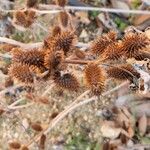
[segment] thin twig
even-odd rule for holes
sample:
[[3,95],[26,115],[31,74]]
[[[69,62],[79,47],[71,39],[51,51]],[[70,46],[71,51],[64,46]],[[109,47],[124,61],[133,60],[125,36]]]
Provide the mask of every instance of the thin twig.
[[2,42],[10,44],[17,46],[19,46],[23,48],[28,49],[32,48],[41,47],[43,44],[43,42],[31,43],[26,43],[28,44],[20,42],[15,40],[3,37],[0,37],[0,42]]
[[[0,37],[0,42],[7,43],[13,45],[18,46],[22,48],[27,49],[38,48],[43,46],[43,42],[31,43],[24,43],[11,39],[4,37]],[[80,42],[78,43],[74,46],[81,47],[86,47],[86,48],[90,45],[86,43],[82,43]]]
[[22,98],[21,98],[19,99],[8,106],[8,107],[12,107],[16,105],[26,99]]
[[[150,14],[150,11],[146,11],[145,9],[145,11],[141,10],[132,10],[122,9],[108,8],[91,7],[77,6],[78,7],[74,6],[65,6],[65,9],[68,10],[75,10],[90,11],[96,11],[105,12],[116,13],[120,13],[135,14]],[[59,9],[59,7],[55,5],[43,5],[43,4],[39,6],[45,9],[51,9],[51,8],[55,9]]]
[[34,104],[36,103],[31,102],[25,105],[15,106],[11,106],[13,107],[8,106],[8,109],[14,110],[19,109],[25,108],[33,105]]

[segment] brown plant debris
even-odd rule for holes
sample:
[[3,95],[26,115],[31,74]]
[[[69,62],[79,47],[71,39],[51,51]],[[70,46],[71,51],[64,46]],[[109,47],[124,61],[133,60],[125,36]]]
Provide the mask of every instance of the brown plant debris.
[[42,134],[40,138],[40,143],[39,144],[40,148],[44,150],[45,148],[46,136],[47,135]]
[[117,39],[116,34],[114,31],[111,31],[107,34],[103,34],[105,35],[100,36],[94,40],[91,44],[91,45],[90,49],[93,54],[97,56],[98,56],[104,52],[104,51],[107,47],[107,46],[115,41],[116,41],[116,37]]
[[124,54],[127,58],[133,58],[131,57],[138,58],[140,50],[142,50],[147,47],[150,43],[150,41],[145,34],[137,33],[128,33],[130,34],[126,34],[122,40],[122,47],[121,49]]
[[106,81],[105,75],[103,69],[98,66],[98,65],[94,63],[91,63],[87,65],[85,69],[85,79],[87,87],[89,87],[93,93],[93,94],[98,95],[99,95],[104,91],[105,87],[105,79]]
[[26,64],[18,63],[14,63],[16,64],[12,64],[9,69],[9,74],[13,79],[18,80],[18,81],[26,84],[30,84],[34,82],[34,78],[35,74],[40,72],[38,68],[34,66],[30,66]]
[[68,0],[55,0],[56,4],[60,6],[60,7],[64,7],[68,2]]
[[36,131],[39,132],[43,130],[42,126],[38,123],[31,123],[31,128]]
[[56,85],[57,86],[62,89],[65,89],[71,91],[77,91],[79,88],[79,83],[77,79],[73,74],[67,73],[61,75],[61,72],[58,72],[58,71],[54,73],[54,81]]
[[66,28],[68,26],[69,18],[69,14],[65,11],[63,11],[59,13],[59,22],[60,22],[62,26]]
[[114,78],[118,80],[128,80],[133,81],[134,78],[138,79],[140,78],[140,74],[131,66],[133,65],[127,64],[122,64],[124,65],[113,66],[115,67],[110,67],[107,71],[108,76],[112,78]]
[[44,63],[44,58],[45,52],[41,50],[34,49],[26,51],[24,51],[20,48],[14,48],[11,53],[12,53],[13,57],[12,59],[14,63],[23,63],[25,64],[37,66],[39,69],[44,70],[45,70]]
[[11,142],[9,143],[9,147],[12,149],[20,149],[21,147],[21,146],[20,142],[16,141]]

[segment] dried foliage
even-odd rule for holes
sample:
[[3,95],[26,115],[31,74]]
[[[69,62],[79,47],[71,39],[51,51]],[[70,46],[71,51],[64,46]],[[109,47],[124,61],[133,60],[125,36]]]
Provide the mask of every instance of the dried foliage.
[[[3,82],[0,86],[0,93],[6,95],[1,97],[0,112],[0,116],[13,115],[14,112],[20,117],[27,119],[27,123],[24,119],[22,122],[27,130],[30,129],[36,135],[25,145],[21,145],[19,141],[14,141],[8,144],[10,149],[17,149],[28,150],[33,143],[38,143],[39,149],[49,149],[46,144],[50,141],[48,138],[53,135],[47,135],[67,114],[71,113],[74,109],[93,101],[97,100],[101,96],[101,100],[90,106],[89,104],[87,111],[97,113],[97,110],[104,105],[108,106],[108,110],[97,115],[103,116],[102,124],[97,126],[101,137],[109,139],[103,145],[103,150],[118,149],[123,145],[124,146],[141,140],[144,136],[149,135],[149,126],[150,122],[149,113],[150,95],[149,97],[150,87],[150,50],[149,52],[150,40],[146,33],[138,30],[126,32],[124,36],[117,39],[117,33],[113,31],[103,34],[92,41],[90,45],[82,43],[77,43],[76,29],[71,25],[75,24],[76,13],[72,13],[75,17],[71,18],[72,14],[65,10],[65,6],[68,0],[54,0],[59,7],[55,8],[60,9],[58,24],[50,29],[43,41],[43,47],[34,49],[30,49],[30,45],[17,42],[20,47],[15,47],[11,45],[0,45],[1,52],[0,57],[0,61],[6,61],[6,66],[0,67],[0,75],[4,76]],[[13,18],[13,24],[16,28],[18,25],[30,29],[23,31],[29,31],[36,18],[36,13],[41,14],[45,13],[43,10],[37,10],[37,4],[38,0],[26,0],[26,7],[15,12]],[[33,115],[36,119],[31,118],[34,122],[30,122],[30,116],[28,119],[28,110],[36,110],[38,118]],[[125,94],[130,92],[129,87],[136,85],[135,95],[127,96]],[[113,89],[110,89],[113,85],[117,84],[119,80],[130,80],[124,83],[123,87],[119,85]],[[81,20],[86,24],[90,18],[87,14],[82,13]],[[90,117],[84,116],[81,120],[82,127],[87,128],[84,120],[88,123]],[[45,32],[45,27],[40,22],[39,27]],[[15,40],[0,37],[11,43]],[[76,93],[67,94],[70,92],[75,92],[82,94],[76,98]],[[94,119],[92,119],[93,130],[95,128]],[[34,90],[26,91],[26,86]],[[136,93],[147,93],[146,95],[139,95]],[[78,117],[72,120],[78,123]],[[85,79],[85,86],[80,86],[83,82]],[[83,93],[79,93],[86,89],[85,88],[89,89]],[[68,100],[71,104],[66,107]],[[46,7],[42,3],[39,7]],[[42,111],[46,112],[48,116],[44,115]],[[6,70],[10,64],[9,72]],[[59,90],[59,94],[55,88],[56,86]],[[88,135],[95,137],[91,133],[90,135],[88,130]],[[115,101],[116,94],[119,98]],[[105,16],[109,22],[109,20],[107,14]],[[118,91],[114,95],[111,92]],[[90,91],[95,97],[91,97]],[[40,118],[39,122],[34,121]],[[5,100],[4,105],[3,109],[3,100]],[[136,59],[127,59],[132,57]],[[19,84],[17,83],[23,83],[23,86]],[[71,101],[70,98],[76,99]],[[52,12],[48,10],[46,13]],[[27,49],[23,49],[27,45]],[[5,56],[3,52],[7,52]],[[103,92],[109,89],[110,91]],[[124,98],[120,95],[125,95]],[[119,103],[119,99],[122,101]],[[107,98],[102,98],[107,96]],[[100,118],[99,116],[98,123]]]
[[135,79],[139,79],[140,78],[140,74],[131,66],[133,65],[127,64],[122,64],[124,65],[113,66],[115,67],[110,67],[107,71],[108,76],[112,78],[114,78],[118,80],[128,80],[133,81],[134,77]]
[[79,88],[79,83],[77,79],[74,75],[69,73],[61,74],[61,72],[55,72],[54,77],[54,81],[56,85],[60,88],[65,89],[71,91],[77,91]]
[[105,87],[105,79],[106,81],[105,75],[103,69],[98,66],[98,65],[94,63],[90,63],[85,69],[85,80],[87,87],[89,87],[93,93],[93,94],[98,95],[99,95],[104,91]]

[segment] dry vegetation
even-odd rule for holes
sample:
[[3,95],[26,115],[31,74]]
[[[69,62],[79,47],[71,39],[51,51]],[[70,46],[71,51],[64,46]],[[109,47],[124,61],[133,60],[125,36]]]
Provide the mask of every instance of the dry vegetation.
[[[22,37],[22,41],[18,42],[9,38],[0,37],[1,44],[0,47],[0,125],[0,149],[4,150],[7,149],[34,150],[38,149],[43,150],[113,150],[139,150],[150,149],[150,58],[150,32],[149,28],[141,31],[134,27],[130,27],[122,34],[115,29],[111,29],[107,32],[103,33],[97,37],[93,36],[91,41],[87,44],[79,42],[85,35],[79,36],[77,24],[79,20],[75,18],[73,13],[68,10],[66,6],[68,2],[67,0],[55,0],[56,6],[38,4],[37,0],[27,0],[24,8],[16,9],[9,12],[13,14],[11,23],[15,31],[15,39]],[[43,14],[52,12],[47,10],[42,12],[41,8],[46,6],[55,7],[58,11],[55,15],[51,13],[49,18]],[[47,29],[37,21],[41,21],[46,22],[51,28]],[[46,35],[36,29],[35,24],[48,34]],[[89,21],[85,16],[84,17],[85,24]],[[53,23],[49,22],[53,19]],[[17,34],[16,30],[20,30]]]

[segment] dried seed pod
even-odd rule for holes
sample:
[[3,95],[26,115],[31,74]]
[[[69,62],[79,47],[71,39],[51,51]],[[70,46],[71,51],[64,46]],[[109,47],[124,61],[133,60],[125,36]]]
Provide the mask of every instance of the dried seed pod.
[[45,55],[44,51],[36,50],[38,49],[33,49],[29,51],[24,51],[20,48],[14,48],[12,51],[13,59],[12,57],[13,62],[18,63],[22,63],[30,65],[33,65],[38,67],[42,70],[45,70],[44,63],[44,55]]
[[42,134],[40,138],[40,142],[39,147],[44,150],[45,148],[46,136],[47,135]]
[[136,79],[140,78],[140,74],[131,66],[133,65],[127,64],[122,64],[124,65],[119,65],[114,67],[110,67],[107,71],[107,73],[109,77],[114,78],[120,80],[131,80],[129,81],[133,82],[133,79],[136,78]]
[[139,53],[139,51],[143,49],[144,48],[145,48],[150,44],[150,40],[147,38],[145,34],[137,33],[129,33],[131,34],[126,34],[123,39],[122,41],[122,45],[121,49],[123,53],[124,53],[127,58],[138,57]]
[[61,6],[59,7],[64,7],[68,2],[68,0],[55,0],[57,5]]
[[20,149],[21,148],[21,144],[17,141],[14,141],[9,143],[9,147],[12,149]]
[[86,53],[85,52],[80,50],[81,49],[75,49],[75,54],[78,58],[83,59],[85,59],[86,55]]
[[71,47],[75,44],[76,40],[76,34],[75,36],[74,32],[68,31],[64,31],[66,32],[62,32],[61,35],[59,35],[55,37],[50,41],[48,41],[48,44],[54,48],[52,49],[58,50],[56,51],[60,50],[63,50],[65,55],[70,51]]
[[38,0],[26,0],[26,5],[28,8],[35,7],[37,6]]
[[18,80],[20,82],[27,84],[32,84],[34,81],[34,74],[39,73],[39,69],[38,68],[34,66],[30,66],[26,64],[16,63],[14,64],[12,64],[9,69],[9,75],[14,79]]
[[31,9],[26,9],[28,10],[19,10],[14,13],[14,18],[13,19],[15,24],[22,26],[26,28],[30,27],[34,22],[36,18],[36,12],[35,11]]
[[68,26],[69,18],[69,14],[65,11],[63,11],[59,13],[59,22],[60,22],[62,26],[66,28]]
[[38,123],[31,123],[31,128],[36,131],[39,132],[43,130],[42,126]]
[[54,52],[52,49],[48,49],[46,52],[44,59],[44,64],[47,69],[49,69],[50,72],[54,70],[59,68],[59,66],[64,59],[64,52],[62,50]]
[[91,45],[90,49],[93,54],[97,56],[98,56],[104,52],[105,48],[107,48],[108,45],[112,43],[116,40],[115,32],[108,32],[110,33],[101,36],[95,39],[91,44]]
[[60,26],[54,26],[52,30],[52,37],[56,36],[61,34],[61,30]]
[[98,64],[93,63],[89,63],[87,67],[85,69],[85,76],[86,86],[90,88],[94,95],[99,95],[104,91],[105,85],[105,75],[103,69],[98,66]]
[[77,91],[79,87],[79,83],[77,79],[74,75],[69,73],[64,73],[66,74],[61,75],[61,73],[57,71],[57,72],[54,73],[54,81],[56,85],[60,88],[65,89],[71,91]]
[[117,60],[121,58],[122,56],[122,51],[120,49],[120,45],[122,44],[115,42],[110,44],[109,44],[105,50],[101,55],[99,58],[99,59],[104,61],[105,60]]

